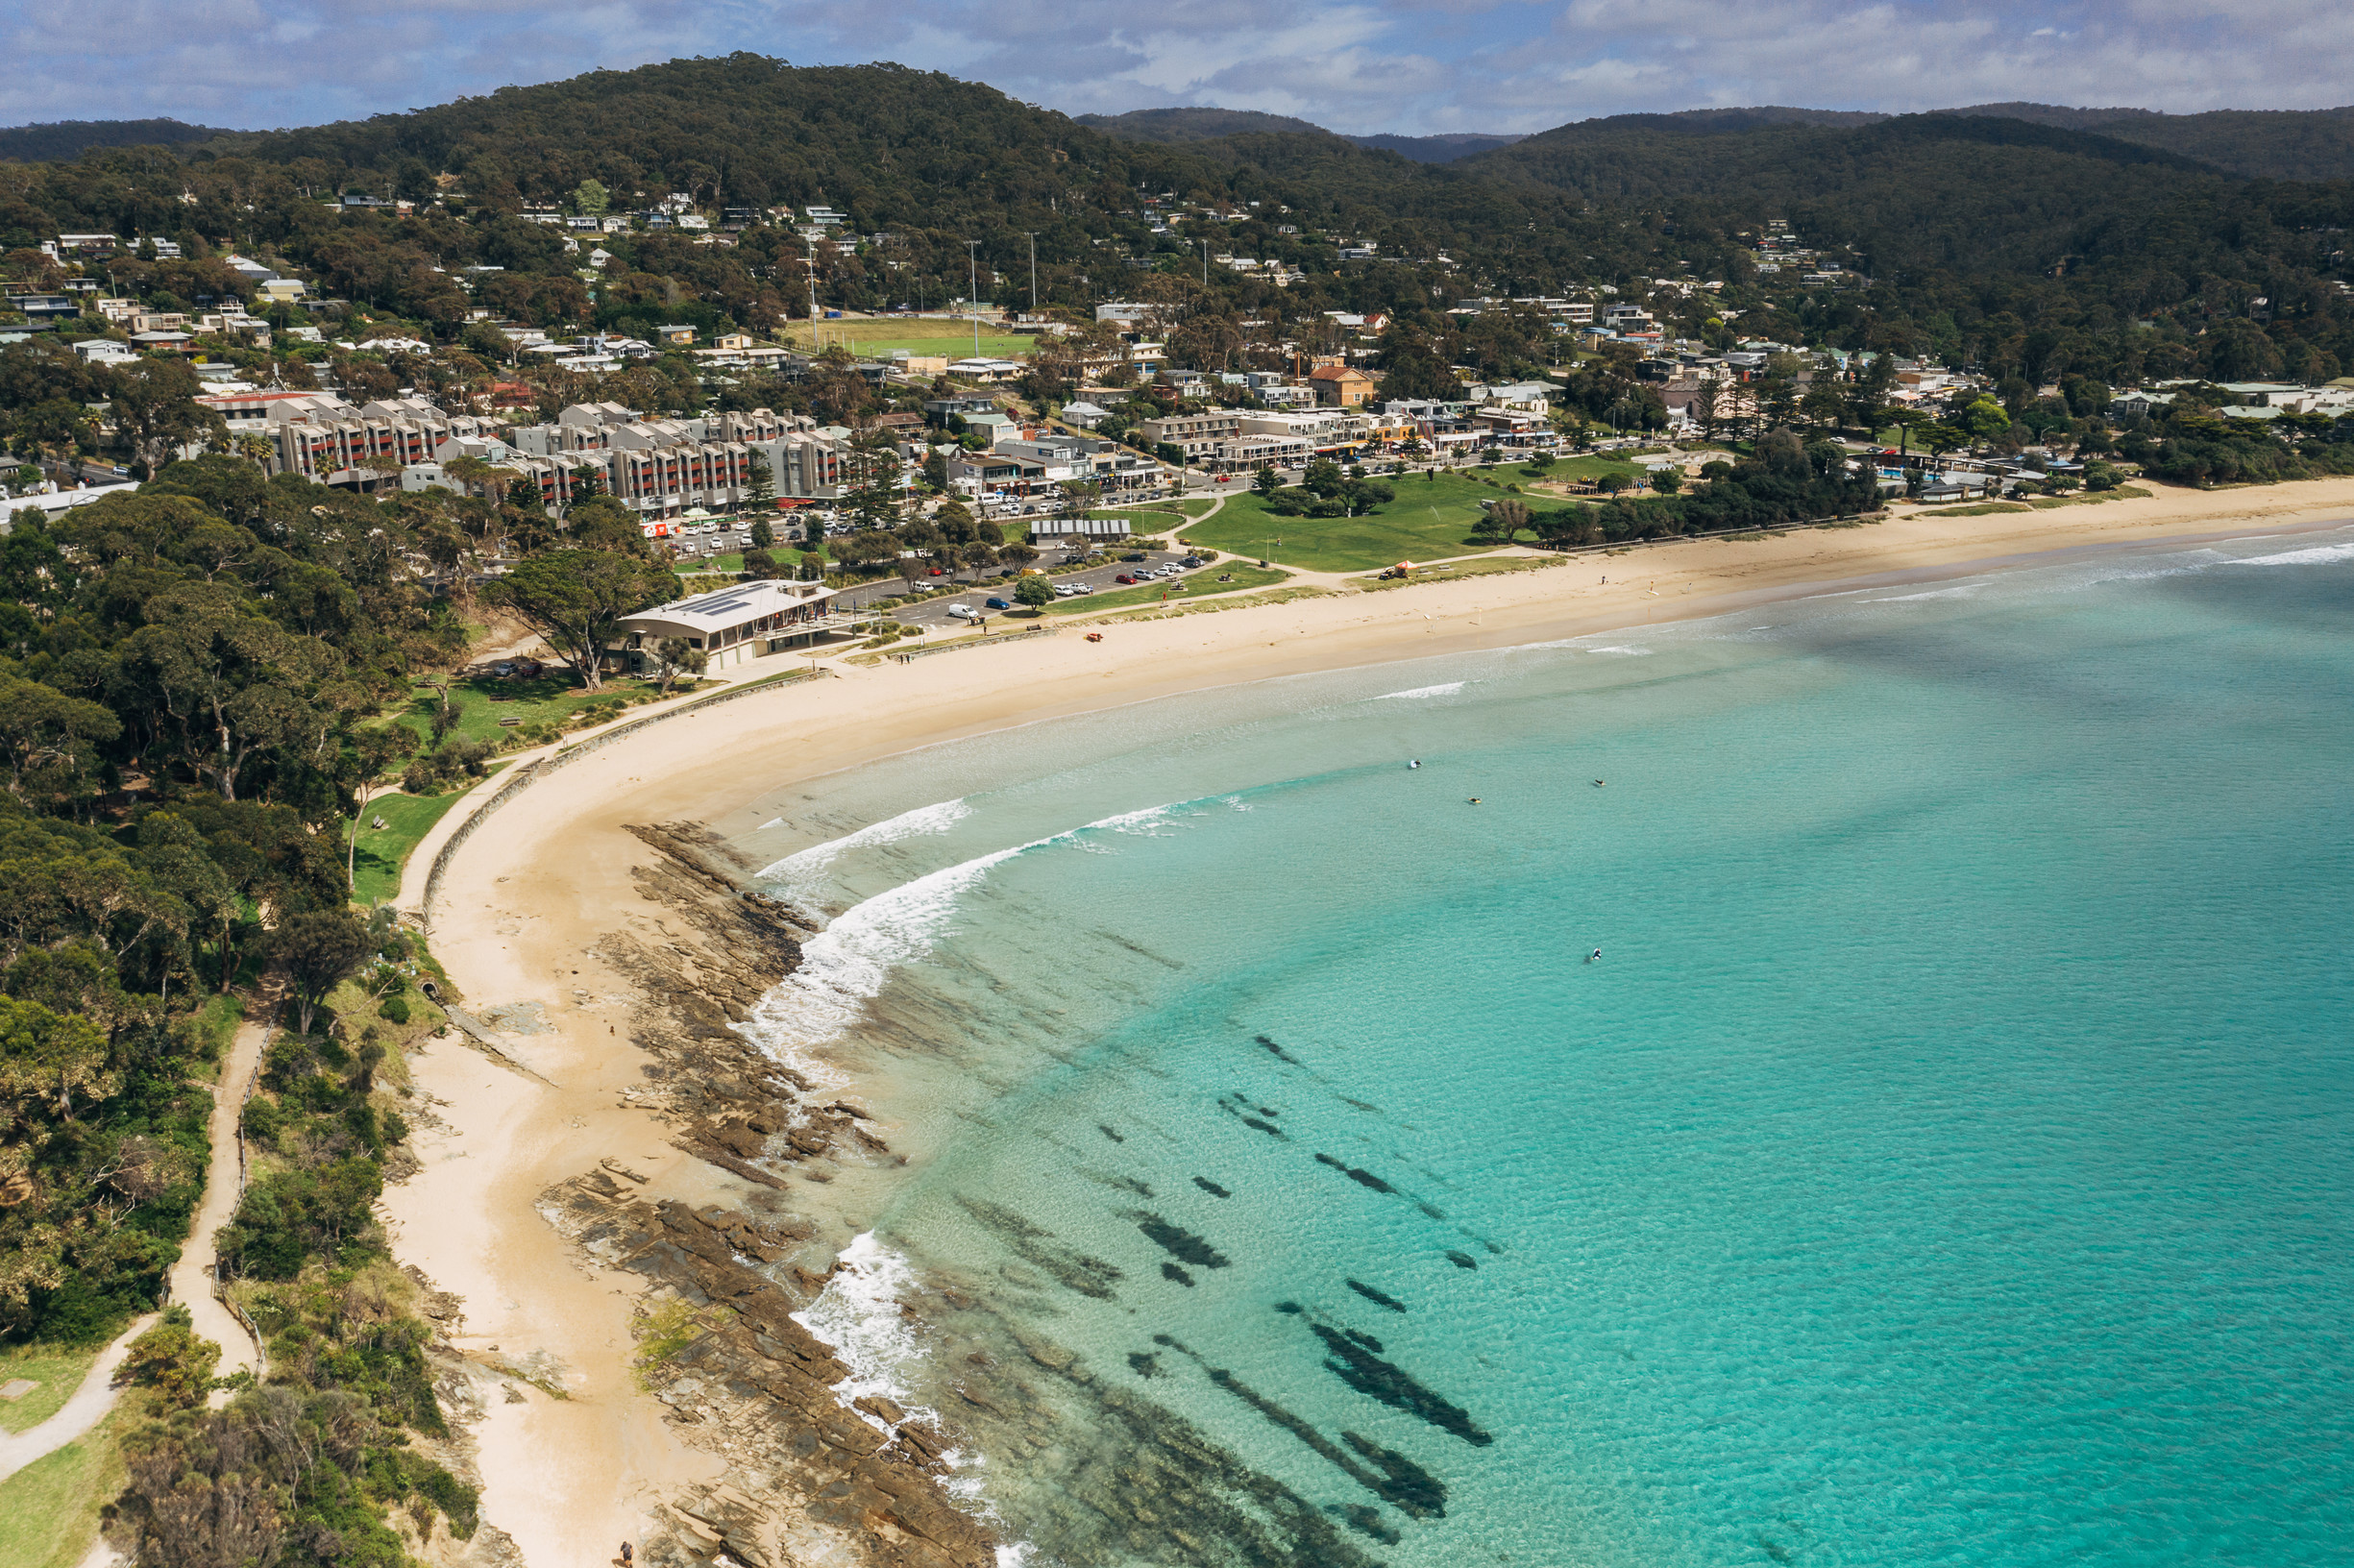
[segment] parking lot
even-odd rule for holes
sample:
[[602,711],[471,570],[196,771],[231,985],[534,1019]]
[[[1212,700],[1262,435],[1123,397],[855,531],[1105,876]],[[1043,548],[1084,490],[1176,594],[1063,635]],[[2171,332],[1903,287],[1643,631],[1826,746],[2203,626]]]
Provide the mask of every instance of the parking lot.
[[[1056,588],[1085,591],[1060,596],[1065,602],[1081,601],[1091,593],[1125,587],[1117,578],[1165,571],[1167,576],[1150,580],[1191,578],[1206,571],[1214,578],[1215,565],[1189,571],[1179,566],[1186,551],[1106,551],[1100,564],[1074,571],[1055,571],[1045,579]],[[950,613],[950,604],[962,604],[989,618],[1004,613],[987,602],[993,598],[1013,606],[1013,578],[989,574],[982,582],[959,594],[895,609],[889,613],[902,624],[954,630],[971,623]],[[842,597],[846,603],[854,597],[864,602],[888,597],[896,580],[891,579]],[[1061,552],[1050,552],[1041,557],[1041,567],[1054,568],[1062,561]],[[1140,561],[1126,560],[1128,554],[1140,555]]]

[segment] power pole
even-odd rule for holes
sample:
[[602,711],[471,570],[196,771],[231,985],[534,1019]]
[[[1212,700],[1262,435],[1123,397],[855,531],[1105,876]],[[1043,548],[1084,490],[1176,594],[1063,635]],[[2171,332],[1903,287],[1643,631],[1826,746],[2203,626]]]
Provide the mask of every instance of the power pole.
[[969,298],[973,329],[973,355],[976,359],[980,357],[978,301],[977,296],[977,252],[978,240],[968,240],[969,250],[969,267],[970,279]]
[[1030,242],[1030,287],[1033,314],[1039,311],[1039,301],[1036,269],[1036,232],[1024,232]]
[[814,239],[805,239],[807,250],[806,263],[808,274],[810,317],[812,325],[812,347],[814,355],[821,347],[821,335],[820,321],[815,284],[815,265]]
[[1205,237],[1201,242],[1203,260],[1203,284],[1206,290],[1209,281],[1209,261],[1208,241]]

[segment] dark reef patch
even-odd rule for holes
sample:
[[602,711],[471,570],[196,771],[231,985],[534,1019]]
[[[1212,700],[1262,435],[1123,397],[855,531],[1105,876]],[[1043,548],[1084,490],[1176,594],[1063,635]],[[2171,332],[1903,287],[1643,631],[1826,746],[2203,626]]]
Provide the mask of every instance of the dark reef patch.
[[1281,1046],[1264,1034],[1261,1034],[1256,1037],[1256,1042],[1283,1062],[1293,1065],[1300,1065],[1297,1059],[1289,1054]]
[[1229,1260],[1220,1254],[1205,1239],[1169,1223],[1156,1214],[1129,1210],[1121,1216],[1134,1222],[1146,1237],[1181,1262],[1211,1269],[1229,1267]]
[[1053,1243],[1052,1233],[1035,1225],[1014,1211],[989,1201],[959,1196],[955,1201],[1014,1252],[1073,1291],[1100,1300],[1114,1300],[1113,1286],[1123,1277],[1120,1270],[1114,1265],[1078,1251]]
[[1375,1443],[1354,1432],[1344,1431],[1342,1435],[1347,1444],[1381,1469],[1385,1477],[1385,1494],[1404,1511],[1414,1517],[1443,1516],[1446,1485],[1403,1454]]
[[1160,1266],[1163,1277],[1189,1288],[1193,1286],[1195,1282],[1188,1271],[1175,1262],[1165,1262]]
[[1401,1368],[1369,1353],[1339,1331],[1324,1324],[1312,1322],[1311,1328],[1333,1353],[1322,1364],[1351,1387],[1482,1448],[1494,1442],[1493,1435],[1477,1425],[1465,1410],[1425,1386]]
[[1245,1115],[1240,1117],[1244,1125],[1282,1139],[1287,1139],[1287,1135],[1283,1132],[1280,1128],[1255,1116]]
[[1445,1485],[1403,1457],[1351,1435],[1351,1445],[1380,1467],[1372,1470],[1321,1434],[1312,1425],[1241,1381],[1226,1369],[1212,1366],[1183,1345],[1174,1347],[1199,1364],[1214,1384],[1238,1398],[1367,1489],[1414,1518],[1444,1517]]
[[1098,1130],[1109,1139],[1116,1143],[1124,1143],[1127,1139],[1108,1125],[1099,1123]]
[[1382,1341],[1372,1335],[1353,1329],[1344,1331],[1350,1338],[1365,1348],[1377,1354],[1384,1353],[1385,1347]]
[[1470,1270],[1476,1270],[1479,1266],[1477,1261],[1459,1250],[1450,1250],[1445,1255],[1449,1262],[1459,1268]]
[[1320,1152],[1314,1156],[1319,1163],[1340,1171],[1359,1184],[1382,1194],[1395,1194],[1397,1189],[1385,1181],[1361,1168],[1351,1166],[1339,1160]]
[[1197,1188],[1214,1196],[1222,1199],[1229,1198],[1232,1194],[1229,1189],[1206,1178],[1197,1175],[1192,1178],[1192,1182]]
[[1375,1287],[1351,1278],[1345,1282],[1351,1289],[1366,1299],[1391,1311],[1403,1314],[1409,1310],[1405,1304]]
[[1129,1353],[1127,1360],[1130,1368],[1140,1377],[1148,1379],[1160,1376],[1157,1353]]
[[1364,1505],[1327,1506],[1329,1511],[1345,1520],[1352,1528],[1385,1545],[1397,1545],[1403,1538],[1401,1532],[1386,1525],[1378,1509]]

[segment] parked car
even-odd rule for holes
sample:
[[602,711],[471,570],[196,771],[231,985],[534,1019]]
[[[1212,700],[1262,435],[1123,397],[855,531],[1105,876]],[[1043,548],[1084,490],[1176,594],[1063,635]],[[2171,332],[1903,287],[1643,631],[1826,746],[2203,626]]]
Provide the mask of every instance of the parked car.
[[1136,583],[1139,579],[1135,575],[1124,573],[1116,576],[1115,579],[1116,583],[1124,585]]
[[988,609],[996,610],[1006,610],[1012,608],[1011,602],[1003,598],[993,597],[986,600],[985,604]]
[[1137,551],[1124,554],[1121,559],[1128,562],[1141,562],[1148,558],[1144,552]]
[[973,621],[980,619],[980,612],[969,605],[960,601],[947,605],[947,614],[957,620]]

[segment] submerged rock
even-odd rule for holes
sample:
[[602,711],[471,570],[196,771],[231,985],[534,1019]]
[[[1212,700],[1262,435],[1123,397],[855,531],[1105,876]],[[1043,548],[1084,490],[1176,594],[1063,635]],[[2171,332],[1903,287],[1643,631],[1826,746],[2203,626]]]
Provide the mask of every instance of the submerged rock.
[[1123,1216],[1131,1219],[1147,1237],[1181,1261],[1204,1268],[1214,1269],[1229,1266],[1229,1261],[1205,1239],[1169,1223],[1156,1214],[1131,1211]]
[[1206,1178],[1197,1175],[1191,1178],[1196,1187],[1213,1196],[1222,1199],[1229,1198],[1232,1194],[1229,1189]]
[[1422,1384],[1403,1369],[1371,1354],[1342,1332],[1320,1323],[1311,1323],[1311,1328],[1333,1353],[1323,1364],[1353,1388],[1480,1447],[1492,1445],[1494,1437],[1472,1420],[1468,1412]]
[[1366,1299],[1391,1311],[1403,1314],[1409,1311],[1406,1305],[1377,1288],[1351,1278],[1346,1281],[1348,1287]]
[[1280,1045],[1263,1033],[1256,1037],[1256,1042],[1279,1060],[1291,1065],[1300,1065],[1297,1059],[1289,1054]]

